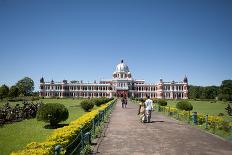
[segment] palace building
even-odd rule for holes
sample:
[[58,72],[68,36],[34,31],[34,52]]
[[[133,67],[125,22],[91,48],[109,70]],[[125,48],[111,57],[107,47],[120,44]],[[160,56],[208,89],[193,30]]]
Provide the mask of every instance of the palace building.
[[115,73],[114,71],[111,80],[102,80],[99,82],[94,81],[93,83],[86,83],[82,81],[70,81],[64,80],[60,82],[54,82],[53,80],[49,82],[45,82],[43,76],[40,80],[40,96],[47,97],[47,98],[52,97],[61,97],[59,98],[68,97],[73,97],[71,98],[79,97],[83,97],[87,98],[92,97],[123,97],[121,96],[144,98],[148,95],[152,98],[165,99],[188,99],[188,80],[186,76],[184,77],[183,81],[176,82],[174,81],[168,82],[164,82],[161,78],[158,83],[150,84],[147,83],[143,80],[134,80],[128,66],[122,61],[116,66]]

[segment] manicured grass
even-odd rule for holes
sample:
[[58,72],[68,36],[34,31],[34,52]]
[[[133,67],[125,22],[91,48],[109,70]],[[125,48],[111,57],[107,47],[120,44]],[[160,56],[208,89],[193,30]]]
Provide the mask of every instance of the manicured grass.
[[[218,115],[220,113],[224,113],[226,116],[227,114],[225,110],[225,109],[228,103],[226,102],[218,101],[214,103],[212,103],[209,101],[198,101],[190,100],[190,101],[193,106],[193,110],[191,111],[194,111],[206,114],[213,115]],[[168,100],[168,106],[175,107],[176,107],[176,103],[179,101],[176,100]]]
[[[27,120],[23,120],[22,122],[20,122],[5,125],[0,128],[0,154],[2,155],[9,154],[13,151],[19,150],[24,148],[27,144],[34,141],[35,142],[41,142],[47,139],[48,135],[52,134],[50,133],[55,129],[46,129],[43,127],[47,124],[46,123],[37,121],[36,119],[31,119]],[[69,118],[65,122],[61,122],[61,124],[67,124],[72,121],[76,119],[85,113],[80,106],[80,100],[78,99],[43,99],[41,100],[45,103],[59,103],[63,104],[68,108],[69,112]],[[13,102],[14,106],[17,103]],[[0,105],[1,106],[3,102],[1,102]]]
[[[216,115],[216,117],[219,113],[223,113],[224,115],[224,119],[227,121],[232,121],[232,116],[228,116],[228,115],[225,109],[227,107],[228,103],[229,102],[225,102],[219,101],[211,103],[210,101],[197,101],[191,100],[189,101],[193,106],[193,108],[192,112],[196,112],[206,114],[212,115]],[[230,132],[226,132],[222,130],[217,129],[213,130],[214,129],[208,129],[207,131],[217,135],[226,139],[230,139],[228,138],[232,135],[231,134]],[[168,100],[168,106],[172,107],[176,107],[176,103],[179,101],[172,100]],[[203,125],[198,125],[197,127],[202,129],[205,130],[205,124]]]

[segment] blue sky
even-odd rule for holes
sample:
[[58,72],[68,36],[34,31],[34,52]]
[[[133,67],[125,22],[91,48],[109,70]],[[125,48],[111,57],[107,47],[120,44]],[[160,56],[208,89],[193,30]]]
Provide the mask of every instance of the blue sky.
[[40,77],[44,76],[46,81],[54,80],[59,81],[64,79],[71,80],[80,80],[89,81],[112,78],[111,77],[117,63],[122,59],[127,63],[134,79],[144,79],[148,82],[157,82],[161,77],[166,81],[173,80],[177,81],[182,80],[185,74],[188,76],[189,83],[195,85],[220,85],[222,80],[227,79],[231,79],[232,75],[232,0],[226,0],[120,0],[89,0],[77,1],[65,0],[61,1],[41,0],[0,0],[0,84],[12,85],[25,76],[29,76],[34,80],[37,90]]

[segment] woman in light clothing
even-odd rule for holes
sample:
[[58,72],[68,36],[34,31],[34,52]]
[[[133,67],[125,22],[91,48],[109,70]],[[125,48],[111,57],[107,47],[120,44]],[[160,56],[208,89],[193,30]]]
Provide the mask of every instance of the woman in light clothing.
[[144,101],[146,101],[142,99],[140,103],[139,102],[139,106],[138,115],[140,115],[140,120],[143,124],[145,120],[145,105]]

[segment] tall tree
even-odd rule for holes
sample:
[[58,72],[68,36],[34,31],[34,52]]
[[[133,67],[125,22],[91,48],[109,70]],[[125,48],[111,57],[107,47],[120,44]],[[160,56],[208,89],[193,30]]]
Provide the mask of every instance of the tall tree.
[[32,95],[34,88],[34,82],[31,78],[27,77],[24,77],[24,78],[18,81],[16,85],[19,89],[19,92],[25,96]]
[[19,88],[16,86],[11,86],[9,91],[9,95],[7,96],[14,98],[12,97],[17,97],[19,94]]
[[219,88],[220,87],[214,86],[205,86],[207,87],[199,86],[194,86],[190,85],[189,88],[189,98],[192,99],[214,99],[218,96]]
[[230,101],[232,100],[232,80],[225,80],[223,81],[222,82],[222,83],[220,87],[220,92],[219,99],[231,100]]
[[2,101],[2,99],[7,97],[9,92],[9,87],[4,84],[4,86],[3,84],[0,88],[0,98]]
[[205,90],[205,95],[206,99],[214,99],[218,96],[219,88],[218,86],[209,86],[205,87],[205,88],[204,92]]

